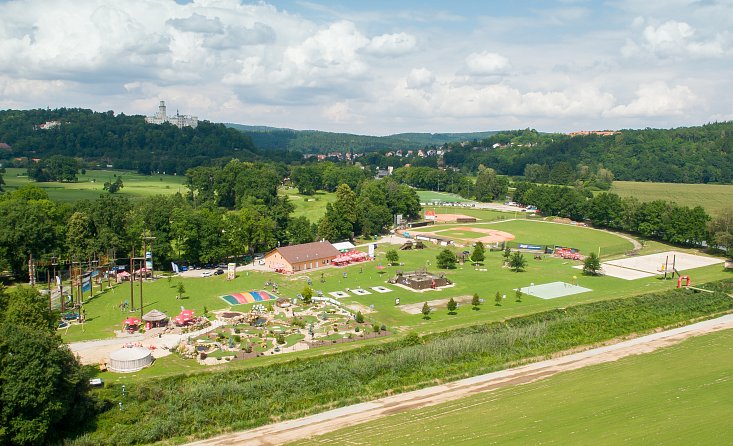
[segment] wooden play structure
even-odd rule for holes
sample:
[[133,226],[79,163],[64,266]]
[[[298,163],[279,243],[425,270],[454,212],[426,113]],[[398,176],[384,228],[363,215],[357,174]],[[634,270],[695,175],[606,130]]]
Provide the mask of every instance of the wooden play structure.
[[[679,272],[676,268],[676,255],[673,255],[673,259],[670,265],[669,259],[669,255],[665,257],[665,263],[661,264],[657,271],[663,274],[665,281],[668,277],[668,273],[670,280],[674,278],[675,274],[681,279],[682,277]],[[689,287],[689,279],[688,275],[683,277],[687,277],[687,284]],[[682,282],[678,281],[678,288],[681,287],[680,283]]]

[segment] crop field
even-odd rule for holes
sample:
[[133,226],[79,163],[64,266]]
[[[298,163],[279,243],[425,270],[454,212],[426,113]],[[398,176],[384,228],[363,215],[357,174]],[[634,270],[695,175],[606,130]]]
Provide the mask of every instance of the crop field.
[[162,175],[152,175],[148,176],[129,171],[113,170],[87,170],[85,174],[78,174],[78,182],[74,183],[48,182],[38,183],[28,178],[26,174],[26,169],[16,168],[8,168],[3,176],[7,190],[13,190],[28,184],[36,185],[46,191],[52,200],[66,202],[73,202],[85,199],[94,200],[101,194],[107,193],[102,189],[105,182],[113,182],[118,176],[122,177],[124,187],[116,194],[133,199],[162,194],[167,195],[178,193],[185,194],[188,190],[185,185],[187,180],[184,176]]
[[288,196],[291,202],[295,207],[292,217],[306,216],[312,223],[316,223],[325,213],[326,205],[335,201],[336,197],[335,193],[320,191],[311,196],[299,195],[297,188],[285,187],[281,187],[278,194]]
[[460,196],[456,194],[441,192],[423,190],[419,190],[417,193],[422,203],[436,202],[438,201],[459,203],[471,201]]
[[700,205],[709,213],[714,215],[723,208],[733,206],[733,185],[703,184],[689,184],[615,181],[613,181],[611,191],[623,197],[633,196],[642,201],[664,200],[676,202],[681,205],[692,207]]
[[347,444],[356,445],[451,444],[462,445],[510,444],[680,444],[717,444],[733,435],[733,426],[729,422],[733,408],[733,378],[730,372],[733,368],[733,329],[686,340],[681,344],[650,353],[560,374],[535,383],[505,388],[434,406],[390,416],[297,443],[301,445]]

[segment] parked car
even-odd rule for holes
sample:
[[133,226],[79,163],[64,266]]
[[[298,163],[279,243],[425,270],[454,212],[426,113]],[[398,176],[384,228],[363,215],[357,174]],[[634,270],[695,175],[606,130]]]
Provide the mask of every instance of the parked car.
[[210,277],[214,275],[214,272],[212,271],[205,271],[201,273],[201,277]]
[[217,269],[214,274],[216,275],[220,275],[224,274],[224,270],[222,269]]

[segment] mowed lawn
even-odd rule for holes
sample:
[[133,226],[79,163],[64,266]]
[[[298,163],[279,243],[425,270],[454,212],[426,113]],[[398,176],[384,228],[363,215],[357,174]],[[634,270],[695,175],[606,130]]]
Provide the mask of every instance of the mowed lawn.
[[652,445],[726,444],[733,435],[733,373],[733,329],[686,340],[681,344],[650,353],[564,373],[533,383],[505,388],[422,409],[408,411],[296,443],[302,445],[342,444],[359,445],[418,445],[439,444],[462,445],[512,444],[595,445]]
[[417,193],[422,203],[437,202],[437,201],[448,202],[454,202],[458,203],[472,201],[459,196],[460,195],[450,193],[433,191],[423,190],[418,190]]
[[295,208],[290,217],[297,217],[304,216],[314,223],[321,219],[325,213],[326,207],[328,203],[333,203],[336,199],[335,193],[320,191],[313,195],[309,196],[299,194],[297,188],[291,187],[281,187],[278,193],[281,195],[286,195]]
[[443,236],[453,237],[463,239],[476,239],[487,236],[488,234],[477,232],[461,230],[441,230],[436,233]]
[[[527,220],[512,220],[489,223],[470,223],[465,226],[498,230],[510,233],[515,236],[514,242],[526,244],[551,245],[567,246],[579,249],[584,254],[601,251],[601,257],[620,254],[630,251],[634,246],[631,242],[612,234],[591,228],[525,219]],[[443,224],[409,230],[410,234],[440,231],[440,235],[449,235],[449,231],[459,231],[460,225],[452,224]]]
[[50,182],[38,183],[28,178],[26,169],[16,168],[8,168],[3,176],[8,190],[13,190],[28,184],[32,184],[45,190],[51,200],[65,202],[72,202],[86,199],[93,200],[106,193],[103,188],[106,181],[114,182],[118,176],[122,178],[124,187],[117,194],[131,199],[135,199],[159,194],[168,195],[177,193],[186,194],[188,190],[185,185],[187,180],[184,176],[164,175],[154,175],[146,176],[132,171],[110,170],[87,170],[85,174],[78,174],[78,182],[72,183]]
[[733,206],[733,185],[703,184],[689,184],[615,181],[613,181],[611,191],[623,197],[633,196],[642,201],[664,200],[676,202],[681,205],[692,207],[700,205],[709,213],[714,215],[723,208]]

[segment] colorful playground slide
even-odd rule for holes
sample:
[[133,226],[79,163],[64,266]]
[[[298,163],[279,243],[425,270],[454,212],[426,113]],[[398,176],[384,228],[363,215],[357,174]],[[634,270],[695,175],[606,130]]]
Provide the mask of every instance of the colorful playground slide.
[[265,291],[247,291],[249,292],[234,293],[226,295],[220,297],[228,303],[232,305],[238,305],[271,300],[276,300],[277,297]]

